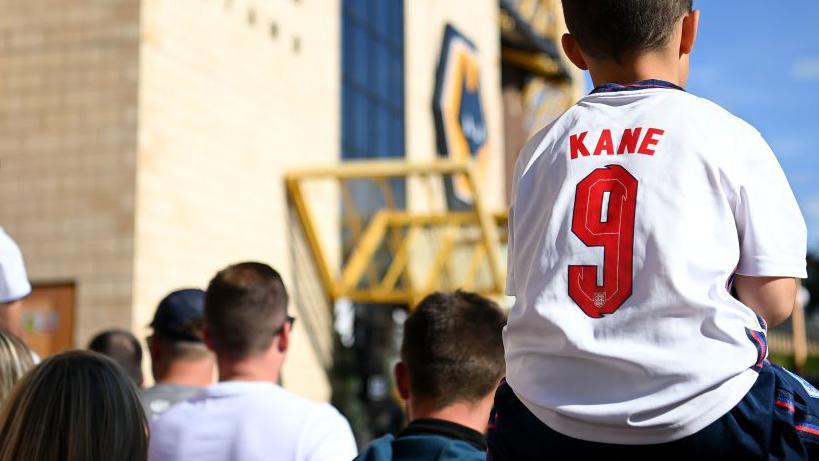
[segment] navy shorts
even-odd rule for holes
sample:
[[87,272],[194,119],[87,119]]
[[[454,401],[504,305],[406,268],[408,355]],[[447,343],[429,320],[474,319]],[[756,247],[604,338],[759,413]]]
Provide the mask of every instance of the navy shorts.
[[668,443],[642,446],[595,443],[572,438],[552,430],[535,417],[517,398],[505,380],[497,391],[488,434],[489,453],[487,459],[492,461],[563,460],[692,460],[792,460],[819,459],[819,391],[802,378],[766,361],[759,371],[759,378],[743,400],[728,413],[701,431],[688,437]]

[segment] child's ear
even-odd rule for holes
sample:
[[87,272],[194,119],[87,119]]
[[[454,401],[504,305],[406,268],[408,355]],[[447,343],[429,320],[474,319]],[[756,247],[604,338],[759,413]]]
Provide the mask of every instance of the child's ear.
[[680,56],[691,54],[695,44],[698,33],[700,15],[700,11],[694,10],[683,17],[682,37],[680,47]]
[[577,42],[571,34],[566,33],[562,37],[561,41],[563,49],[570,61],[581,70],[588,70],[588,66],[581,52]]

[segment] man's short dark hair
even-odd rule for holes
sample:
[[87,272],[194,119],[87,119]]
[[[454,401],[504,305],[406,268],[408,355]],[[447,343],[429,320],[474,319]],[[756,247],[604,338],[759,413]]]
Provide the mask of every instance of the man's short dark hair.
[[620,62],[638,53],[659,49],[667,44],[676,22],[693,8],[693,0],[562,0],[564,14],[568,30],[585,53],[599,59],[613,59]]
[[266,264],[254,262],[246,262],[230,266],[220,272],[210,281],[205,298],[205,317],[209,337],[216,353],[230,359],[240,359],[266,350],[272,342],[276,333],[286,320],[288,299],[288,294],[279,273]]
[[90,342],[88,348],[90,350],[104,355],[114,360],[117,364],[121,366],[137,387],[141,387],[143,383],[142,362],[143,353],[141,345],[138,339],[131,333],[125,330],[117,329],[110,329],[102,332],[96,335]]
[[401,358],[408,370],[412,394],[430,402],[438,409],[459,401],[475,402],[484,398],[496,388],[505,371],[502,330],[506,322],[505,315],[495,302],[473,293],[458,291],[454,293],[435,293],[428,296],[420,303],[404,324],[404,334],[401,350]]

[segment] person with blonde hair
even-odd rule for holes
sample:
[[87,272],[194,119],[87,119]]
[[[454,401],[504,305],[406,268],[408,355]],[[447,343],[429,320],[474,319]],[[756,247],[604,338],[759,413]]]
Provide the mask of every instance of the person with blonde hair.
[[82,351],[69,351],[48,358],[19,381],[0,414],[0,461],[49,461],[54,460],[77,461],[143,461],[147,459],[148,425],[135,387],[120,366],[110,359],[97,353]]
[[14,386],[34,364],[32,352],[20,338],[4,330],[0,330],[0,406],[6,401]]

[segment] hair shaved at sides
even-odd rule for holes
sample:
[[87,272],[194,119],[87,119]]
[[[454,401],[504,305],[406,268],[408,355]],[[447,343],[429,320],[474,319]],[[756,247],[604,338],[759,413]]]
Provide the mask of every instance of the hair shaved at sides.
[[590,56],[600,59],[612,59],[620,63],[638,53],[660,49],[668,43],[674,26],[682,16],[692,11],[694,0],[562,0],[564,14],[567,28],[584,52]]
[[427,296],[405,322],[401,353],[401,358],[408,370],[411,391],[414,396],[427,400],[439,409],[456,402],[477,402],[495,390],[505,371],[502,330],[506,322],[505,315],[495,302],[473,293],[458,291],[450,294],[437,293]]
[[47,461],[56,460],[75,461],[98,460],[143,461],[147,460],[148,440],[148,426],[136,388],[118,364],[110,359],[97,353],[82,351],[70,351],[48,358],[19,381],[0,415],[0,461]]
[[286,319],[288,299],[288,294],[279,273],[264,263],[246,262],[230,266],[219,272],[211,281],[206,292],[205,301],[205,317],[210,340],[216,354],[231,359],[240,359],[263,351],[270,347],[276,332]]

